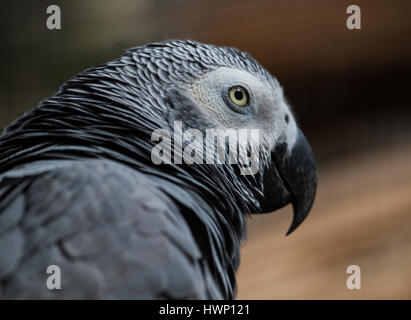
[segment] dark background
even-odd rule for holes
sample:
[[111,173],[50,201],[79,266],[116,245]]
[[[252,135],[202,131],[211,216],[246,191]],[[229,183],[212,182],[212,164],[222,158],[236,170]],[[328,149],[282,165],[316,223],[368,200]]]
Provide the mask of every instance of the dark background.
[[[190,39],[221,45],[235,46],[249,52],[279,80],[317,157],[319,169],[319,192],[312,213],[302,227],[289,237],[283,237],[291,218],[290,208],[283,209],[281,213],[253,218],[250,222],[249,238],[244,247],[239,275],[239,298],[411,298],[411,100],[410,96],[411,46],[411,1],[362,0],[358,1],[328,0],[297,1],[281,0],[237,0],[177,1],[121,0],[19,1],[2,0],[0,14],[0,128],[56,91],[59,85],[84,69],[116,58],[126,49],[149,42],[173,38]],[[362,290],[351,291],[345,287],[346,267],[357,263],[362,269]],[[62,30],[46,29],[46,7],[58,3],[62,14]],[[355,3],[361,7],[361,30],[348,30],[346,26],[346,7]]]

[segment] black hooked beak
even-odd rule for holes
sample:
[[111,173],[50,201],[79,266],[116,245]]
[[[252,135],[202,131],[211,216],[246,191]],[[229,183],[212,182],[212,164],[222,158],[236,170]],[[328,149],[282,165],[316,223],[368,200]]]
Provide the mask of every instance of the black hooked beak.
[[262,212],[271,212],[280,208],[291,202],[294,210],[294,214],[292,223],[287,233],[287,236],[298,227],[308,215],[313,205],[317,187],[317,176],[316,163],[310,146],[302,132],[298,129],[297,139],[291,151],[287,149],[287,144],[282,144],[276,147],[272,154],[272,165],[264,174],[264,198],[261,204],[261,208]]

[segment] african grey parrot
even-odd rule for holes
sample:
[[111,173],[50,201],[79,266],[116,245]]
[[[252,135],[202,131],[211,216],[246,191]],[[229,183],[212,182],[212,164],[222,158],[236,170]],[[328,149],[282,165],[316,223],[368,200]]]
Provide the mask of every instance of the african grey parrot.
[[[109,299],[113,298],[162,299],[233,299],[236,292],[236,271],[239,265],[239,247],[246,234],[246,220],[250,213],[271,212],[292,202],[294,217],[289,232],[293,231],[307,216],[313,204],[317,183],[315,161],[309,145],[298,127],[278,82],[247,53],[231,47],[221,47],[190,41],[173,40],[141,46],[129,50],[116,60],[85,70],[62,85],[55,95],[44,100],[7,127],[0,138],[0,299]],[[208,128],[256,128],[260,131],[259,170],[255,175],[239,174],[239,164],[153,163],[152,151],[157,142],[152,139],[153,130],[164,128],[172,132],[174,121],[180,121],[185,128],[195,128],[202,132]],[[47,286],[48,266],[59,266],[62,287],[52,290]]]

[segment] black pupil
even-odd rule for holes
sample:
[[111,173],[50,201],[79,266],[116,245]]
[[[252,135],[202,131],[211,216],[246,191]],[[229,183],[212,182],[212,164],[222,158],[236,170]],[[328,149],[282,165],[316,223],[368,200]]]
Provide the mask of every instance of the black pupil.
[[235,98],[238,100],[242,100],[243,98],[243,93],[241,89],[236,89],[234,93]]

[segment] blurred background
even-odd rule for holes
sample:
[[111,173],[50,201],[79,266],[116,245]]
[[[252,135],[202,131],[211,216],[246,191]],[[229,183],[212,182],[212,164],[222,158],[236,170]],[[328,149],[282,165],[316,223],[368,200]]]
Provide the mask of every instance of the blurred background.
[[[56,91],[60,84],[84,69],[116,58],[126,49],[149,42],[173,38],[190,39],[221,45],[235,46],[249,52],[280,81],[317,158],[319,170],[319,191],[312,213],[297,231],[285,238],[285,233],[291,221],[291,208],[285,208],[274,214],[255,216],[249,222],[249,236],[242,249],[242,263],[238,274],[239,288],[237,299],[377,299],[411,299],[411,0],[358,0],[354,1],[334,0],[272,0],[206,0],[155,0],[72,0],[68,1],[18,0],[4,0],[0,13],[0,128]],[[60,5],[62,17],[62,30],[46,29],[46,7],[52,4]],[[361,267],[362,290],[348,290],[345,284],[348,276],[345,272],[349,264]],[[361,7],[361,30],[348,30],[346,26],[347,8],[351,3]]]

